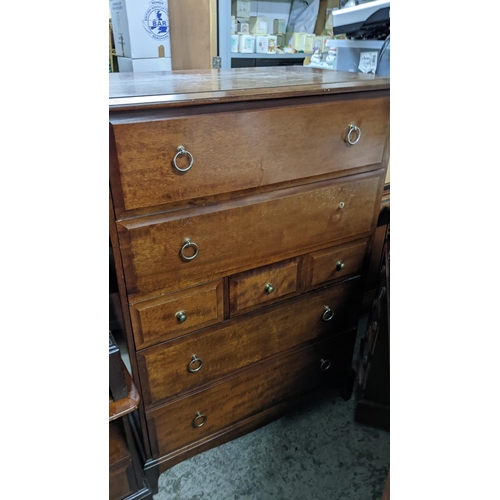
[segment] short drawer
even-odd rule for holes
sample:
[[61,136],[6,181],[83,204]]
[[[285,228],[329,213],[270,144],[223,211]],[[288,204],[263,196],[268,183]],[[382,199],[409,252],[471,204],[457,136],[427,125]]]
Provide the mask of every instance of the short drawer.
[[146,406],[159,403],[168,398],[210,383],[248,365],[324,335],[333,337],[355,324],[363,293],[360,279],[353,279],[326,289],[273,305],[257,313],[241,316],[197,333],[141,351],[137,355],[142,389],[142,396]]
[[118,228],[128,294],[131,302],[180,289],[277,262],[331,246],[337,241],[357,236],[368,236],[375,226],[384,170],[378,170],[344,179],[330,180],[249,197],[212,206],[194,208],[118,222]]
[[298,295],[302,291],[301,274],[301,258],[294,258],[275,264],[237,274],[229,278],[230,314],[232,317],[255,309],[262,306],[267,305]]
[[333,247],[309,254],[307,257],[306,290],[311,290],[327,284],[332,281],[352,275],[358,274],[362,272],[366,254],[368,239],[364,239],[349,243]]
[[[111,184],[116,211],[120,212],[227,193],[376,164],[382,161],[385,141],[389,131],[389,96],[377,97],[344,99],[322,97],[320,102],[307,105],[298,105],[298,101],[290,100],[287,106],[264,107],[250,110],[247,105],[230,105],[212,106],[203,113],[203,108],[196,108],[187,116],[181,116],[179,111],[167,111],[148,120],[116,116],[110,119],[116,161],[111,162]],[[355,145],[347,144],[347,137],[351,124],[359,128],[362,133]],[[358,136],[356,131],[350,135],[351,142],[356,142]],[[182,145],[187,153],[178,150]]]
[[355,338],[355,330],[344,335],[291,352],[284,356],[275,358],[265,363],[256,365],[233,378],[199,392],[146,413],[146,417],[150,435],[157,438],[151,440],[157,448],[153,450],[153,458],[159,458],[187,445],[204,439],[215,433],[256,413],[295,396],[302,394],[319,385],[328,371],[351,363]]
[[136,349],[141,349],[185,334],[214,324],[222,321],[224,313],[223,300],[223,280],[216,281],[207,283],[185,290],[165,295],[158,298],[137,303],[130,306],[130,310]]

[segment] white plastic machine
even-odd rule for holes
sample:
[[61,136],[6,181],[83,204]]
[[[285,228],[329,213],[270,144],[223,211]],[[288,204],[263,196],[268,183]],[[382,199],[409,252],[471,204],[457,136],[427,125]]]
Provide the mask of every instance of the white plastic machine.
[[390,1],[384,0],[376,0],[332,11],[333,29],[335,35],[342,34],[346,34],[348,38],[355,39],[374,39],[385,40],[390,32]]

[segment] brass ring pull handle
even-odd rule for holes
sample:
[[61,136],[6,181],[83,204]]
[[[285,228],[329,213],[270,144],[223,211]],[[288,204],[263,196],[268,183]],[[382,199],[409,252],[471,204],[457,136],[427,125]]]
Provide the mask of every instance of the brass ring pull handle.
[[[173,164],[176,169],[180,172],[185,172],[189,170],[193,166],[194,160],[193,155],[188,151],[181,145],[180,144],[177,148],[177,152],[174,157],[173,160]],[[183,169],[178,166],[176,161],[178,157],[184,155],[188,155],[189,157],[189,165],[185,168]]]
[[336,263],[336,267],[338,271],[339,269],[339,271],[344,269],[345,267],[345,263],[340,260]]
[[195,428],[198,428],[202,426],[206,423],[207,419],[207,417],[200,412],[198,411],[195,416],[195,417],[192,422],[192,426]]
[[265,291],[270,294],[271,293],[274,291],[274,287],[269,283],[268,282],[265,286]]
[[331,320],[332,319],[334,315],[334,311],[329,308],[329,306],[325,306],[325,309],[322,315],[322,320],[326,322]]
[[[194,373],[198,371],[202,368],[203,363],[201,359],[196,356],[196,354],[193,354],[191,360],[187,366],[187,371],[191,373]],[[198,364],[197,365],[197,366],[194,365]]]
[[325,371],[329,369],[331,365],[331,361],[327,359],[321,359],[320,362],[321,363],[320,366],[321,371]]
[[[360,139],[361,135],[361,130],[356,126],[350,123],[346,138],[346,142],[351,145],[353,145],[357,144]],[[353,141],[352,134],[355,133],[354,139]]]
[[[193,242],[188,238],[187,237],[184,241],[184,245],[182,247],[180,251],[180,255],[184,260],[189,261],[193,260],[198,254],[199,249],[197,244]],[[195,252],[192,256],[188,256],[185,254],[185,250],[190,247],[194,248]]]
[[185,311],[180,311],[176,313],[175,316],[178,320],[178,321],[182,323],[182,322],[186,321],[187,317]]

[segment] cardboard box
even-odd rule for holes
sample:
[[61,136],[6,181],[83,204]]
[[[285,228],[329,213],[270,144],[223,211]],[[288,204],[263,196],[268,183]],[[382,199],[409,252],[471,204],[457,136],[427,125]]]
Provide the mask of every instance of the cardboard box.
[[237,33],[248,34],[250,34],[250,28],[249,21],[245,19],[238,19],[237,22]]
[[139,72],[162,71],[171,71],[172,69],[171,58],[162,57],[134,59],[123,57],[117,57],[119,72]]
[[305,37],[304,53],[313,53],[314,51],[314,43],[316,36],[313,34],[307,34]]
[[241,53],[255,53],[255,35],[245,34],[239,34],[239,43],[238,52]]
[[231,53],[238,53],[239,39],[239,38],[238,34],[231,34]]
[[111,15],[114,43],[117,56],[125,57],[133,59],[157,58],[162,52],[166,58],[171,58],[170,39],[170,26],[168,12],[168,0],[109,0],[109,7]]
[[250,16],[249,26],[250,34],[259,35],[263,35],[268,34],[268,27],[267,18],[258,16]]
[[250,10],[251,4],[250,0],[232,0],[232,6],[231,14],[237,17],[248,18],[250,17]]
[[300,52],[304,52],[305,48],[305,44],[307,33],[303,32],[298,32],[294,33],[290,33],[286,35],[290,35],[289,39],[287,43],[288,46],[293,48],[295,51]]
[[286,32],[286,20],[284,19],[274,19],[273,24],[273,34],[285,34]]
[[326,46],[328,40],[331,40],[331,37],[327,36],[315,36],[314,39],[313,48],[313,52],[317,50],[321,52],[325,52],[328,50],[327,45]]
[[268,49],[267,53],[270,54],[276,54],[277,44],[277,35],[269,35],[268,38]]
[[256,39],[255,52],[263,54],[261,53],[268,54],[269,39],[267,35],[256,35]]

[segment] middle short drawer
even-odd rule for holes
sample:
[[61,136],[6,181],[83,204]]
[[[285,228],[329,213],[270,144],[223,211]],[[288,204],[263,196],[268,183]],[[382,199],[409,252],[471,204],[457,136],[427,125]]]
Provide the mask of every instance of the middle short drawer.
[[302,258],[294,258],[271,265],[237,274],[229,278],[229,290],[230,312],[231,317],[233,317],[266,305],[270,305],[274,303],[297,295],[302,292],[303,285],[301,277],[302,263]]
[[291,299],[233,319],[178,339],[149,348],[137,353],[143,399],[146,406],[155,405],[168,398],[210,383],[250,364],[326,334],[332,336],[343,331],[354,324],[362,296],[361,280],[356,278],[316,292]]

